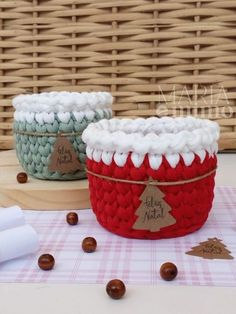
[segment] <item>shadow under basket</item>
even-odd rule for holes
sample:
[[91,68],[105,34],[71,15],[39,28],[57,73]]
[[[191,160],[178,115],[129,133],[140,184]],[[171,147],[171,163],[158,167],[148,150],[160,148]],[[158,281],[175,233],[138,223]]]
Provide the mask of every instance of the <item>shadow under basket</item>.
[[[107,123],[99,122],[85,131],[82,136],[87,145],[87,172],[89,183],[91,205],[99,223],[108,230],[118,235],[130,238],[151,239],[169,238],[183,236],[201,228],[206,221],[213,202],[217,160],[216,153],[217,149],[216,141],[218,137],[218,126],[209,121],[212,134],[198,152],[199,142],[196,146],[195,152],[172,155],[166,154],[159,155],[158,144],[156,145],[157,153],[152,155],[147,152],[144,156],[136,155],[137,143],[142,144],[139,138],[124,149],[124,153],[114,151],[110,156],[108,151],[101,151],[103,143],[108,148],[108,138],[103,134],[104,141],[100,139],[96,148],[96,139],[89,140],[97,124],[100,131],[103,125],[109,134],[111,128],[111,146],[114,142],[114,129],[124,128],[125,136],[129,133],[125,130],[132,129],[132,125],[128,127],[121,126],[121,122],[112,122],[117,119],[112,119]],[[199,140],[202,144],[201,135],[207,130],[203,126],[204,122],[199,119]],[[185,128],[192,132],[188,124],[189,120],[184,120]],[[176,139],[172,138],[169,142],[169,149],[173,145]],[[185,146],[188,145],[188,140],[193,143],[193,139],[189,136]],[[162,123],[159,118],[155,123]],[[151,122],[143,122],[144,126]],[[138,129],[142,131],[142,125]],[[99,137],[99,131],[95,134]],[[207,150],[205,145],[209,146]],[[123,136],[118,132],[120,137]],[[168,132],[167,128],[164,132]],[[130,152],[126,152],[129,148]]]

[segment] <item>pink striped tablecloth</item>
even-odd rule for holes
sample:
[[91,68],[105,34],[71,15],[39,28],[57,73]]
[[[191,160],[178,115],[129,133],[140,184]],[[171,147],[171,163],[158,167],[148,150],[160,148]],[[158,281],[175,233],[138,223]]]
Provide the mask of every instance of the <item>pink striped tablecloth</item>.
[[[104,229],[98,224],[94,215],[91,210],[85,210],[79,211],[80,223],[76,226],[69,226],[65,221],[66,211],[44,212],[25,211],[26,219],[38,232],[40,240],[40,250],[38,254],[6,262],[0,265],[0,282],[29,283],[81,283],[88,284],[93,283],[104,284],[112,278],[121,278],[126,284],[153,285],[169,284],[177,285],[236,286],[236,188],[229,187],[217,187],[215,193],[214,206],[207,222],[201,230],[185,237],[157,241],[128,239],[114,235]],[[213,237],[221,238],[235,258],[234,260],[208,260],[184,254],[199,243]],[[178,266],[179,274],[175,281],[167,283],[160,279],[159,268],[165,261],[172,261]],[[43,253],[51,253],[55,258],[56,262],[54,270],[46,272],[39,269],[37,265],[38,256]],[[82,252],[81,242],[85,236],[92,236],[96,238],[98,245],[97,252],[89,254]]]

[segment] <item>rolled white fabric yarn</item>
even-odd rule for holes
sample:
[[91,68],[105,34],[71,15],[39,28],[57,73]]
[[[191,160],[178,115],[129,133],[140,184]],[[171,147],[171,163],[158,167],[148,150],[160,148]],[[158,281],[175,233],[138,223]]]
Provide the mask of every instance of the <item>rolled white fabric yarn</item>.
[[0,232],[0,263],[6,261],[33,253],[35,253],[39,248],[39,243],[38,236],[35,230],[29,225],[23,225],[18,227],[10,229]]
[[6,230],[10,228],[14,228],[25,224],[25,220],[23,212],[20,207],[16,206],[12,206],[14,207],[4,208],[0,208],[0,232]]

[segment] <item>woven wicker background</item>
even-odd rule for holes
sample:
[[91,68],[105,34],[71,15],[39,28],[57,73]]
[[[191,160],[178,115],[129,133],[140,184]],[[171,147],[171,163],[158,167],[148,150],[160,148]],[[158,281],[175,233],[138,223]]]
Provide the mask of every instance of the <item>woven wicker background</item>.
[[114,112],[117,116],[182,115],[188,113],[218,121],[222,128],[221,149],[236,148],[236,0],[205,0],[201,1],[193,0],[73,0],[33,0],[15,1],[7,0],[0,3],[0,149],[13,148],[12,131],[12,115],[11,98],[16,94],[56,90],[83,91],[102,90],[111,91],[115,97]]

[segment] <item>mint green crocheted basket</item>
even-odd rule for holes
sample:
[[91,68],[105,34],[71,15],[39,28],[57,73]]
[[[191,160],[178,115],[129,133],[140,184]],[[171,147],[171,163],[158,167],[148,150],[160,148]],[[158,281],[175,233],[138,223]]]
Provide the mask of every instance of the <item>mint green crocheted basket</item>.
[[[49,171],[50,158],[53,152],[53,147],[57,139],[56,133],[62,133],[68,139],[72,145],[79,161],[83,169],[85,168],[86,151],[86,147],[81,138],[82,133],[88,125],[89,123],[96,122],[104,118],[109,120],[111,117],[111,111],[102,109],[95,111],[94,118],[90,119],[84,115],[84,117],[79,123],[71,112],[70,115],[70,119],[68,123],[62,123],[55,112],[55,118],[53,123],[48,123],[40,124],[34,120],[31,124],[25,121],[14,121],[14,131],[16,146],[16,153],[19,161],[25,171],[30,175],[39,179],[56,180],[73,180],[85,178],[86,174],[84,170],[78,170],[72,173],[63,174],[59,172],[53,172]],[[75,133],[76,135],[71,135],[71,133]],[[70,136],[66,136],[67,132]]]

